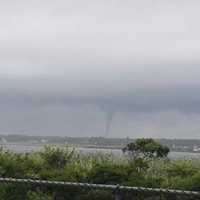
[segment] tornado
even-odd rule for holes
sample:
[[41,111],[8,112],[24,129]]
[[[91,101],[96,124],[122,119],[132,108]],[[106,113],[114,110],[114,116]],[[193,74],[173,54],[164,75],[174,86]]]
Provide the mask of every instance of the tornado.
[[115,111],[114,110],[110,110],[106,112],[105,115],[106,118],[104,119],[106,120],[105,123],[105,132],[104,137],[108,137],[112,124],[115,113]]

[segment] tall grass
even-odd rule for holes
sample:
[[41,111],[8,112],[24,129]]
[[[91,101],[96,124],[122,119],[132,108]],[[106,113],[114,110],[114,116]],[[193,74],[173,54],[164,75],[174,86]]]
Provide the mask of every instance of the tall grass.
[[[132,160],[127,157],[117,157],[116,155],[99,153],[85,154],[81,154],[73,150],[66,147],[62,148],[48,146],[39,152],[28,154],[17,154],[1,148],[0,151],[0,176],[5,177],[26,178],[52,180],[84,182],[108,184],[118,184],[132,186],[155,187],[160,187],[177,189],[198,190],[200,191],[200,160],[172,160],[166,159],[136,160]],[[33,188],[28,188],[25,186],[18,186],[0,185],[0,199],[9,199],[11,194],[20,195],[24,196],[18,198],[31,200],[34,199],[48,200],[52,199],[55,194],[54,189],[44,190],[42,189],[37,191]],[[97,191],[92,191],[88,192],[84,191],[77,193],[77,191],[72,189],[69,191],[58,191],[67,199],[105,199],[106,195],[108,200],[113,198],[111,194],[105,191],[100,193]],[[10,192],[11,190],[15,192]]]

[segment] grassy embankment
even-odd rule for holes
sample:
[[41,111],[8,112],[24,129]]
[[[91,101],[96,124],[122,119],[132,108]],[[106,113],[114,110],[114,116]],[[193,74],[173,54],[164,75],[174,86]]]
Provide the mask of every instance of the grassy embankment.
[[[65,181],[110,184],[118,184],[132,186],[156,187],[193,190],[200,190],[200,160],[174,160],[162,159],[146,160],[140,159],[134,160],[127,157],[117,157],[113,155],[97,154],[93,154],[81,155],[67,148],[60,149],[56,147],[45,147],[42,151],[30,154],[18,154],[2,149],[0,151],[0,176],[5,177],[26,178]],[[57,192],[66,198],[63,199],[78,200],[94,199],[99,200],[114,199],[111,193],[104,191],[78,191],[75,189],[70,189],[66,190],[53,188],[45,188],[39,189],[24,185],[25,186],[13,185],[0,185],[0,200],[8,199],[23,200],[21,199],[36,200],[51,200]]]

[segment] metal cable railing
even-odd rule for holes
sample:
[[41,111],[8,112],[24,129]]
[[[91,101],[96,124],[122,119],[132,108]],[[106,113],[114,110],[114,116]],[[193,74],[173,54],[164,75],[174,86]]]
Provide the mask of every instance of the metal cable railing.
[[[38,186],[40,188],[44,187],[46,192],[47,190],[51,190],[63,189],[65,193],[65,189],[75,189],[87,191],[90,190],[101,190],[108,191],[112,192],[113,196],[113,199],[117,200],[121,200],[126,199],[126,195],[128,192],[129,198],[127,199],[137,199],[136,197],[140,196],[144,197],[139,199],[184,199],[200,199],[200,192],[196,191],[173,190],[169,189],[153,188],[137,187],[133,187],[117,185],[92,184],[90,183],[69,182],[59,181],[37,180],[31,179],[23,179],[9,178],[5,178],[1,177],[0,180],[0,185],[2,184],[6,184],[10,185],[14,184],[19,186],[20,185],[33,186],[37,188],[38,190]],[[58,194],[54,195],[54,199],[62,199]],[[66,191],[67,192],[70,190]],[[77,195],[77,190],[76,193]],[[155,197],[157,198],[152,198]]]

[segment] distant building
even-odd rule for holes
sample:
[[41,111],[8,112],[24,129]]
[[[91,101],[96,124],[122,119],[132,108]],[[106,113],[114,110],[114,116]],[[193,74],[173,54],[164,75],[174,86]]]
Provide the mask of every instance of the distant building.
[[43,143],[47,143],[49,141],[45,139],[41,139],[40,142]]
[[194,146],[193,149],[194,152],[200,152],[200,147],[198,146]]

